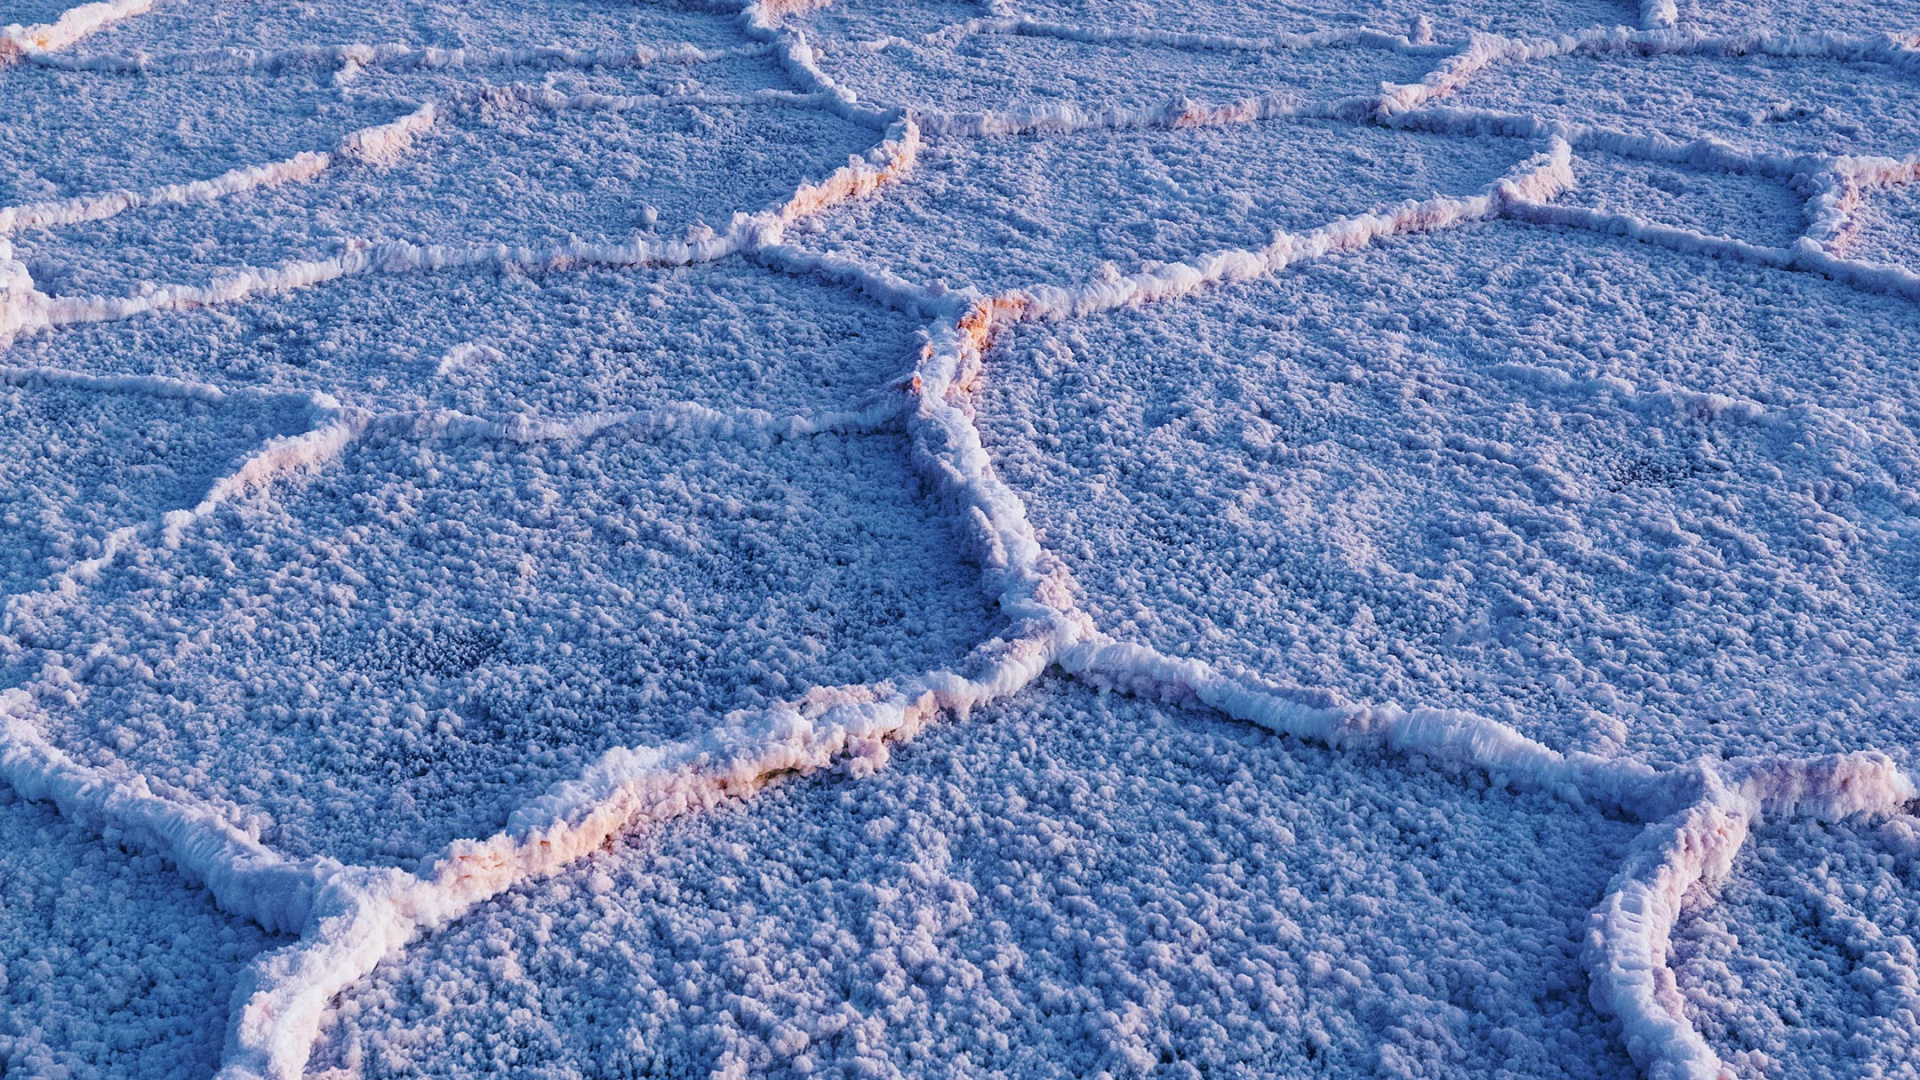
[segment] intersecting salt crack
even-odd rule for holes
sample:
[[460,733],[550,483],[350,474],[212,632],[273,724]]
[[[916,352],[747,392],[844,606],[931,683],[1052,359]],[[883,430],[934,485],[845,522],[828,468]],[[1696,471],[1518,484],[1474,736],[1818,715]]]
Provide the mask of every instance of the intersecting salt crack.
[[[1090,113],[1061,109],[960,117],[914,116],[866,107],[822,71],[804,34],[778,19],[823,3],[767,0],[742,14],[758,56],[772,54],[806,92],[749,95],[755,101],[824,109],[886,131],[881,146],[770,212],[742,217],[713,239],[534,249],[389,244],[224,280],[203,288],[166,287],[135,298],[51,298],[37,291],[4,237],[21,226],[55,227],[153,205],[217,200],[257,186],[309,180],[341,157],[399,155],[436,119],[435,106],[347,138],[337,150],[231,172],[214,180],[0,211],[0,340],[75,323],[219,303],[363,273],[490,265],[523,269],[689,264],[737,255],[775,271],[825,277],[933,322],[914,370],[866,409],[802,418],[674,404],[623,414],[551,419],[346,410],[322,394],[307,395],[315,428],[271,442],[216,485],[196,509],[170,512],[159,525],[164,545],[223,500],[328,457],[360,438],[586,439],[614,431],[784,438],[905,422],[916,466],[968,531],[973,555],[1011,628],[950,670],[857,687],[821,688],[682,744],[613,750],[581,775],[523,806],[493,838],[455,842],[424,874],[285,859],[212,808],[137,776],[77,764],[37,733],[24,692],[0,696],[0,775],[24,794],[150,837],[229,911],[303,938],[257,963],[231,1030],[223,1077],[298,1076],[331,999],[421,933],[450,922],[515,883],[554,873],[621,831],[754,792],[781,775],[847,760],[856,776],[886,763],[887,744],[938,718],[1019,692],[1052,666],[1091,683],[1167,702],[1199,704],[1274,731],[1339,747],[1378,747],[1470,769],[1651,822],[1593,915],[1587,957],[1595,1004],[1621,1017],[1633,1059],[1652,1076],[1718,1076],[1728,1072],[1709,1046],[1656,992],[1683,894],[1725,876],[1750,824],[1762,816],[1884,816],[1911,811],[1916,783],[1881,754],[1705,761],[1663,772],[1636,761],[1557,752],[1487,718],[1451,710],[1347,703],[1333,693],[1279,684],[1107,637],[1076,604],[1070,572],[1038,539],[1019,496],[997,477],[965,402],[997,331],[1021,321],[1063,319],[1191,294],[1390,237],[1488,218],[1593,229],[1683,250],[1831,277],[1861,288],[1920,301],[1920,275],[1840,256],[1862,191],[1916,179],[1920,159],[1790,158],[1744,152],[1707,138],[1684,143],[1434,104],[1491,63],[1587,51],[1811,55],[1916,67],[1910,43],[1830,36],[1709,38],[1676,30],[1672,0],[1644,1],[1641,31],[1598,29],[1535,43],[1480,36],[1456,51],[1404,36],[1342,31],[1259,40],[1085,31],[1029,20],[1000,0],[958,33],[1020,33],[1178,48],[1294,49],[1336,44],[1430,52],[1447,57],[1422,83],[1309,109],[1275,96],[1224,106]],[[1226,251],[1080,287],[1048,286],[992,297],[919,286],[844,258],[810,254],[781,243],[786,224],[871,191],[911,170],[922,129],[958,135],[1140,126],[1177,127],[1310,115],[1456,134],[1495,132],[1545,141],[1551,147],[1475,196],[1439,197],[1276,237],[1266,249]],[[1551,201],[1572,184],[1571,152],[1587,148],[1726,171],[1807,177],[1809,228],[1796,246],[1776,249]],[[398,46],[89,60],[72,65],[110,72],[149,63],[197,65],[486,66],[699,62],[718,54],[528,50],[447,54]],[[59,63],[47,54],[150,3],[121,0],[77,8],[50,27],[10,28],[0,40],[0,62]],[[212,400],[240,393],[204,384],[4,368],[0,380]],[[554,95],[520,89],[528,103],[551,108],[646,108],[674,99]],[[41,595],[66,596],[144,534],[138,527],[116,533],[99,561],[70,570]]]

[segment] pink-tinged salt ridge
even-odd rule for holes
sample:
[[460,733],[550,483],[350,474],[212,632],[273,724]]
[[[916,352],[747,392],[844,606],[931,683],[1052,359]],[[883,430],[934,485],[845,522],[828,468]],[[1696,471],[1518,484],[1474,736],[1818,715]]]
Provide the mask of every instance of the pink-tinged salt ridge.
[[[905,738],[940,715],[1019,692],[1053,662],[1094,683],[1167,701],[1199,703],[1271,730],[1342,746],[1383,748],[1655,817],[1696,802],[1651,829],[1597,915],[1595,1000],[1627,1020],[1636,1058],[1652,1075],[1718,1075],[1719,1061],[1679,1016],[1665,968],[1666,939],[1688,886],[1722,878],[1750,818],[1761,813],[1893,813],[1913,797],[1912,781],[1880,757],[1734,763],[1726,781],[1552,750],[1505,725],[1456,710],[1349,704],[1334,695],[1224,672],[1098,636],[1076,606],[1065,566],[1042,546],[1018,495],[997,477],[964,401],[995,327],[1024,318],[1059,318],[1186,295],[1392,236],[1500,216],[1615,232],[1671,247],[1890,284],[1887,290],[1920,297],[1908,281],[1813,250],[1759,248],[1604,213],[1564,214],[1549,201],[1572,182],[1567,140],[1478,196],[1438,198],[1284,237],[1261,251],[1226,251],[1085,290],[1054,289],[987,300],[914,287],[846,260],[801,254],[778,244],[783,225],[896,180],[911,168],[919,134],[910,120],[865,108],[820,72],[802,36],[780,29],[773,17],[810,4],[756,4],[745,16],[807,90],[778,100],[840,112],[887,128],[887,143],[771,212],[741,219],[712,241],[550,249],[391,245],[325,263],[291,264],[243,283],[169,292],[155,305],[83,298],[60,312],[67,321],[231,301],[261,290],[301,287],[354,273],[487,265],[516,269],[686,263],[740,253],[766,266],[850,283],[874,299],[937,319],[899,400],[835,416],[781,418],[689,406],[561,419],[451,414],[337,417],[332,425],[274,443],[216,486],[202,506],[167,517],[173,531],[220,499],[326,460],[353,438],[386,432],[519,440],[590,438],[619,428],[710,437],[778,437],[904,421],[917,465],[964,528],[965,541],[1017,632],[980,648],[966,673],[942,672],[868,686],[822,689],[786,705],[734,718],[727,728],[694,742],[617,750],[516,812],[497,836],[455,843],[426,874],[285,864],[233,826],[138,788],[116,788],[49,751],[35,758],[29,728],[0,749],[0,765],[88,812],[116,815],[189,854],[229,908],[278,927],[306,929],[303,943],[263,959],[238,997],[223,1076],[299,1076],[331,999],[409,941],[519,882],[546,875],[599,848],[610,835],[754,793],[781,775],[844,764],[859,773],[886,763],[888,738]],[[1284,100],[1009,122],[1093,125],[1233,123],[1283,114]],[[53,305],[0,247],[0,338],[17,309],[54,326]],[[1723,169],[1743,164],[1720,144],[1643,141],[1645,156],[1685,152]],[[671,99],[529,95],[554,107],[640,108]],[[1645,25],[1671,24],[1672,3],[1642,4]],[[403,151],[412,131],[364,146],[367,155]],[[1463,110],[1448,121],[1461,126],[1518,121]],[[183,397],[222,391],[181,383]]]
[[419,137],[431,129],[438,116],[438,109],[430,101],[413,112],[388,123],[356,131],[345,137],[340,144],[340,154],[374,165],[387,164],[397,160],[414,146]]
[[153,0],[101,0],[67,10],[54,23],[20,27],[7,27],[0,31],[0,66],[31,54],[62,49],[116,22],[145,13],[152,7]]
[[922,145],[919,127],[910,119],[900,117],[888,125],[883,142],[862,157],[851,157],[847,165],[820,182],[803,185],[775,214],[782,225],[817,214],[847,201],[868,196],[883,185],[900,180],[913,168]]
[[1590,998],[1597,1009],[1619,1018],[1631,1057],[1651,1080],[1732,1080],[1736,1076],[1687,1019],[1668,959],[1671,936],[1689,891],[1698,885],[1710,892],[1725,880],[1751,825],[1770,816],[1837,820],[1854,817],[1885,819],[1911,812],[1919,792],[1912,778],[1881,753],[1867,753],[1806,759],[1755,759],[1718,764],[1701,761],[1694,781],[1702,791],[1695,804],[1649,826],[1591,917],[1584,957],[1591,981]]
[[513,814],[507,829],[491,838],[456,842],[420,877],[393,870],[350,869],[333,874],[315,896],[304,941],[261,960],[239,988],[221,1080],[288,1080],[301,1075],[331,1000],[422,933],[445,925],[518,883],[545,877],[598,850],[613,836],[753,794],[779,778],[843,764],[857,776],[885,765],[888,741],[910,737],[945,711],[964,711],[1022,690],[1045,670],[1054,650],[1050,641],[1025,639],[991,642],[976,651],[971,674],[935,672],[899,684],[817,689],[796,702],[759,713],[731,716],[729,726],[686,744],[610,750],[578,778],[558,785]]
[[1851,157],[1838,159],[1811,175],[1812,193],[1808,200],[1809,225],[1804,235],[1830,253],[1842,254],[1859,227],[1853,213],[1873,191],[1920,180],[1920,154],[1903,159],[1884,157]]
[[1747,814],[1707,801],[1650,826],[1630,852],[1628,861],[1591,917],[1585,958],[1591,982],[1589,996],[1596,1009],[1620,1019],[1630,1056],[1650,1080],[1732,1080],[1732,1073],[1685,1018],[1667,959],[1671,932],[1679,917],[1682,898],[1698,883],[1710,888],[1725,877],[1750,825]]
[[1507,212],[1514,219],[1540,225],[1581,228],[1693,254],[1787,270],[1819,274],[1861,290],[1920,302],[1920,275],[1903,267],[1856,261],[1835,256],[1815,241],[1804,237],[1789,248],[1768,247],[1730,238],[1709,236],[1688,229],[1651,222],[1633,215],[1528,201],[1515,202]]

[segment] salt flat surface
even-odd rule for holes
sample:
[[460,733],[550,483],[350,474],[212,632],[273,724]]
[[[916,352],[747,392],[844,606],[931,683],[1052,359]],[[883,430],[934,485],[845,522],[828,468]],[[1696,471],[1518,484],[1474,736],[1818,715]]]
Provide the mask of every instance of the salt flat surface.
[[1920,633],[1920,112],[1913,4],[1607,1],[1442,5],[1220,0],[1182,6],[1102,0],[304,1],[0,3],[0,904],[0,1074],[43,1077],[730,1076],[1911,1078],[1920,1055]]
[[0,972],[0,1067],[23,1076],[95,1075],[188,1078],[207,1076],[218,1066],[229,997],[245,967],[257,954],[284,943],[246,921],[221,914],[204,892],[179,880],[160,856],[123,843],[81,823],[63,821],[52,808],[20,799],[9,790],[0,801]]

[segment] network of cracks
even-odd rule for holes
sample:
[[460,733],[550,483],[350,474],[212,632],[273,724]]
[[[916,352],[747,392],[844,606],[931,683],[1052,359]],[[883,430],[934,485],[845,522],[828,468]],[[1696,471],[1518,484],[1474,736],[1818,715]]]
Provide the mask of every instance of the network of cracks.
[[[1805,491],[1833,562],[1860,536],[1902,556],[1918,467],[1897,391],[1920,289],[1909,194],[1920,155],[1905,151],[1920,13],[1800,12],[1577,6],[1355,26],[1335,11],[1223,7],[1205,33],[1118,5],[752,3],[739,12],[654,6],[605,11],[287,15],[260,6],[108,0],[6,28],[0,63],[20,78],[16,177],[0,202],[0,380],[18,424],[8,528],[30,536],[8,559],[0,770],[13,791],[205,888],[221,911],[257,923],[219,1058],[224,1078],[303,1076],[342,994],[509,892],[526,892],[666,818],[716,811],[795,774],[842,768],[857,791],[909,736],[1069,681],[1367,758],[1399,758],[1637,829],[1579,936],[1588,994],[1650,1077],[1766,1072],[1764,1060],[1722,1053],[1683,1005],[1670,957],[1757,829],[1875,828],[1886,867],[1920,861],[1910,747],[1899,715],[1912,587],[1856,602],[1850,582],[1769,562],[1744,610],[1677,558],[1635,599],[1627,541],[1564,586],[1509,596],[1497,619],[1445,640],[1464,655],[1528,619],[1559,624],[1652,597],[1719,626],[1629,722],[1557,673],[1432,681],[1458,694],[1397,705],[1423,668],[1309,661],[1367,638],[1428,634],[1415,600],[1475,574],[1402,583],[1403,611],[1345,609],[1285,649],[1235,645],[1232,607],[1154,563],[1206,540],[1138,471],[1179,469],[1175,426],[1237,447],[1192,474],[1281,465],[1269,495],[1338,502],[1350,493],[1312,486],[1349,450],[1403,487],[1454,453],[1571,503],[1737,473],[1768,453],[1781,490]],[[1613,265],[1657,251],[1731,297],[1790,305],[1774,326],[1636,381],[1616,366],[1712,305],[1608,336],[1584,324],[1555,337],[1554,275]],[[1141,417],[1100,413],[1123,380],[1200,378],[1151,368],[1219,325],[1283,315],[1271,348],[1330,352],[1286,367],[1222,421],[1173,387]],[[1714,684],[1743,674],[1713,643],[1765,632],[1778,606],[1857,624],[1803,639],[1806,720],[1741,739],[1667,726],[1670,698],[1713,699],[1705,721],[1782,707]],[[1920,1022],[1914,953],[1823,892],[1811,901],[1895,1031]],[[1508,363],[1443,277],[1506,257],[1522,280],[1476,279],[1589,363]],[[1523,445],[1516,428],[1447,426],[1449,395],[1495,392],[1457,377],[1460,355],[1493,369],[1503,408],[1587,417],[1581,464]],[[977,192],[1021,166],[1078,200],[1054,221],[1038,206],[978,216]],[[1058,480],[1125,489],[1139,550],[1117,546],[1055,491]],[[112,453],[58,445],[76,429],[158,460],[34,517]],[[1353,514],[1436,525],[1445,515],[1406,491]],[[1772,372],[1754,345],[1834,352],[1815,374]],[[1076,459],[1053,426],[1064,417],[1123,429]],[[1118,1039],[1103,1062],[1115,1073],[1167,1064],[1146,1039]],[[1125,320],[1225,304],[1170,340]],[[77,92],[130,111],[108,133],[61,102]],[[1337,606],[1341,576],[1303,568],[1299,604]],[[446,343],[432,369],[380,353],[393,340]],[[519,19],[549,19],[561,45],[510,45]],[[1286,403],[1373,393],[1401,404],[1341,411]],[[1125,214],[1130,185],[1167,195],[1156,222]],[[1725,480],[1714,508],[1736,515],[1765,497]],[[1367,348],[1422,355],[1369,382]],[[1388,538],[1353,535],[1333,555],[1362,563]],[[503,310],[533,329],[514,343],[487,336]],[[775,1026],[763,1041],[791,1061],[808,1041]],[[1413,276],[1374,298],[1350,296],[1399,266]],[[212,79],[245,93],[200,117]],[[1135,169],[1068,174],[1071,154]],[[1210,513],[1241,513],[1189,478]],[[722,1054],[721,1073],[769,1064]],[[1814,404],[1862,387],[1865,403]],[[372,630],[359,596],[384,600]]]

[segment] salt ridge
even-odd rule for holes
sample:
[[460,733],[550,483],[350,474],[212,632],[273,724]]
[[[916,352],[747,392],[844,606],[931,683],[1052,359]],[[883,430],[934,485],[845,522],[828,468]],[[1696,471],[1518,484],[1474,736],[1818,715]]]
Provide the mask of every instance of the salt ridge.
[[[1075,603],[1071,573],[1038,539],[1019,495],[996,476],[967,401],[996,333],[1022,321],[1062,319],[1177,298],[1404,234],[1504,216],[1524,224],[1587,229],[1690,252],[1831,277],[1857,287],[1920,301],[1920,277],[1905,269],[1852,262],[1837,253],[1862,190],[1915,178],[1915,160],[1789,158],[1748,153],[1714,142],[1599,131],[1435,104],[1489,64],[1577,52],[1766,53],[1914,66],[1907,43],[1822,36],[1710,38],[1676,30],[1671,0],[1642,3],[1643,30],[1598,29],[1542,42],[1477,37],[1418,84],[1308,112],[1284,98],[1090,113],[1066,109],[945,117],[870,108],[823,73],[805,36],[782,18],[822,5],[804,2],[750,5],[742,22],[802,88],[750,100],[830,111],[884,130],[879,147],[773,210],[742,216],[713,239],[552,248],[385,245],[193,287],[160,285],[136,298],[50,298],[0,245],[0,339],[69,325],[223,303],[361,274],[490,266],[519,269],[688,264],[738,256],[774,272],[821,276],[931,321],[920,356],[891,399],[851,413],[805,418],[672,406],[629,414],[555,418],[349,412],[315,394],[313,430],[268,443],[194,508],[167,513],[155,530],[123,530],[97,565],[74,569],[53,592],[71,595],[127,544],[171,541],[225,499],[330,459],[356,438],[585,439],[621,428],[709,437],[771,437],[904,424],[916,466],[958,521],[1010,628],[959,667],[866,686],[818,689],[682,744],[619,749],[516,811],[500,834],[453,843],[421,873],[284,860],[224,816],[180,793],[74,762],[38,734],[26,694],[0,699],[0,775],[24,795],[149,839],[229,911],[302,938],[256,964],[233,1018],[222,1077],[298,1077],[332,998],[412,941],[519,882],[551,875],[625,831],[756,792],[781,775],[850,762],[856,774],[885,765],[888,744],[939,718],[1020,692],[1051,666],[1104,688],[1208,708],[1293,738],[1412,755],[1649,822],[1590,922],[1586,957],[1595,1005],[1622,1018],[1633,1059],[1652,1077],[1731,1075],[1662,989],[1668,939],[1688,888],[1724,877],[1751,824],[1763,817],[1886,817],[1913,812],[1915,781],[1881,755],[1701,763],[1663,771],[1628,760],[1559,753],[1494,720],[1455,710],[1346,702],[1336,694],[1172,657],[1103,634]],[[1479,194],[1438,197],[1277,237],[1261,250],[1226,250],[1112,280],[986,296],[923,287],[840,258],[807,254],[783,243],[786,226],[908,175],[923,131],[952,137],[1249,122],[1303,114],[1467,135],[1485,131],[1532,138],[1549,148]],[[1806,238],[1791,248],[1771,248],[1552,202],[1573,183],[1569,155],[1581,147],[1732,172],[1813,176]],[[151,206],[222,199],[261,185],[308,181],[342,155],[374,160],[407,153],[438,113],[433,107],[345,139],[339,147],[188,184],[0,210],[0,235],[22,227],[55,228]],[[997,1],[966,32],[1029,33],[1095,43],[1202,49],[1356,47],[1431,50],[1425,42],[1361,31],[1258,40],[1094,32],[1028,20]],[[472,57],[350,47],[336,53],[222,54],[166,62],[275,66],[300,63],[439,66],[604,63],[526,49]],[[77,8],[51,26],[7,31],[0,58],[33,60],[147,4],[128,0]],[[5,368],[4,381],[217,401],[237,393],[211,385]],[[506,90],[538,108],[650,108],[671,102]],[[706,57],[668,50],[656,56],[694,63]]]

